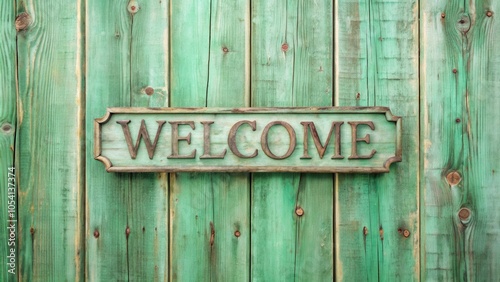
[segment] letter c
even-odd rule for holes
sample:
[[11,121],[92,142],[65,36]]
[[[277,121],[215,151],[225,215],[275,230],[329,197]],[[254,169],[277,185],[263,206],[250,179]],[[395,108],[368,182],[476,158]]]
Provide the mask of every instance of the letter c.
[[243,120],[234,124],[231,128],[228,137],[228,143],[229,147],[233,154],[241,158],[253,158],[258,155],[258,151],[257,149],[250,155],[243,155],[238,149],[236,145],[236,134],[238,130],[241,125],[246,124],[250,125],[253,131],[256,131],[256,121]]

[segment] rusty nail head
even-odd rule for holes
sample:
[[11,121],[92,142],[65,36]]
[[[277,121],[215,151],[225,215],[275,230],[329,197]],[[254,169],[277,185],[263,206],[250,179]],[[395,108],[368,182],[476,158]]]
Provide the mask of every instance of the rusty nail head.
[[137,8],[135,6],[131,6],[131,10],[133,11]]
[[229,51],[227,47],[223,47],[222,50],[225,54],[226,53]]
[[30,229],[30,233],[32,236],[35,232],[35,230],[32,226]]
[[490,17],[494,14],[490,11],[487,11],[486,14],[487,17]]
[[365,237],[368,233],[368,229],[365,225],[363,228],[363,234]]
[[145,92],[147,95],[151,95],[154,94],[154,89],[151,87],[149,86],[145,88]]
[[441,18],[445,18],[445,13],[441,13]]
[[234,236],[236,237],[240,237],[241,235],[240,230],[239,232],[238,230],[234,232]]
[[99,231],[96,229],[93,234],[95,238],[98,238],[100,235]]
[[304,215],[304,211],[301,207],[297,207],[295,211],[295,212],[298,216],[302,216]]
[[461,119],[460,118],[456,118],[455,122],[456,120],[456,123],[460,123],[461,121]]
[[127,225],[126,231],[125,231],[127,238],[129,236],[130,232],[131,232],[129,227]]
[[458,215],[461,220],[463,221],[467,220],[470,216],[471,211],[467,208],[461,208],[459,211]]
[[457,73],[457,69],[455,67],[453,70],[453,73]]
[[287,43],[283,43],[281,47],[282,51],[286,52],[287,51],[289,47]]
[[410,234],[409,230],[405,229],[402,234],[403,234],[404,237],[407,238],[411,235]]
[[461,180],[461,176],[457,171],[453,171],[447,174],[446,179],[450,186],[451,185],[457,185]]

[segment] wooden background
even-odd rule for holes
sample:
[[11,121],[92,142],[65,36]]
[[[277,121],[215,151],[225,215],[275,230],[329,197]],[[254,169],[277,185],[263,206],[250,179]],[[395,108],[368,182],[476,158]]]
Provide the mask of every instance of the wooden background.
[[[498,1],[412,0],[253,0],[116,0],[112,1],[90,0],[0,1],[0,207],[0,281],[106,281],[110,280],[163,281],[296,281],[492,281],[500,279],[500,142],[500,26]],[[168,107],[388,106],[403,119],[403,162],[391,166],[391,173],[370,175],[275,173],[146,173],[140,174],[106,173],[102,164],[92,158],[94,118],[101,117],[108,107]],[[18,189],[17,277],[7,274],[7,171],[16,165]],[[294,210],[301,207],[305,214],[299,218]]]

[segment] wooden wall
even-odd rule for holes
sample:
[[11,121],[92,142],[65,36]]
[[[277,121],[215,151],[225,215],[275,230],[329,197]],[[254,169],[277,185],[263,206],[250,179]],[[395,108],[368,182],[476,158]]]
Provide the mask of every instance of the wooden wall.
[[[500,121],[500,41],[499,5],[494,1],[360,0],[254,0],[153,0],[75,0],[19,0],[0,2],[0,208],[0,281],[105,281],[109,280],[172,281],[333,281],[492,281],[500,279],[500,199],[499,183]],[[291,107],[300,106],[389,106],[394,114],[403,117],[403,162],[392,165],[390,174],[214,173],[106,173],[102,164],[93,159],[93,120],[105,114],[107,107]],[[8,237],[8,169],[15,165],[17,188],[17,275],[7,273]]]

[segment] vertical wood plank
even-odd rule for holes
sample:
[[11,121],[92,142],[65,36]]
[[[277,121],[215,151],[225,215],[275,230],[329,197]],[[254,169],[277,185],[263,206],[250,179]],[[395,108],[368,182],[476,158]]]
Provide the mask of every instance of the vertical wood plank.
[[18,250],[17,242],[10,238],[10,233],[7,228],[14,224],[16,231],[18,231],[17,215],[16,212],[11,213],[10,205],[17,201],[15,190],[15,186],[9,184],[15,184],[16,178],[8,174],[16,172],[9,169],[14,167],[14,146],[16,127],[16,31],[13,25],[15,18],[15,3],[4,1],[0,3],[0,39],[0,64],[0,201],[2,208],[2,212],[0,212],[0,243],[0,281],[17,281],[17,275],[19,272],[17,265],[18,257],[14,256],[14,269],[9,265],[11,262],[11,249]]
[[[111,279],[126,280],[168,280],[168,178],[166,174],[107,174],[101,164],[94,160],[91,154],[92,150],[87,150],[87,212],[88,216],[87,227],[87,275],[90,280],[107,280]],[[112,3],[97,1],[88,1],[87,18],[87,128],[93,128],[93,120],[104,115],[106,107],[123,106],[136,106],[159,107],[168,105],[168,18],[169,2],[116,1]],[[87,148],[93,148],[93,136],[87,136]]]
[[[170,199],[171,207],[171,237],[170,241],[171,255],[171,279],[177,281],[200,281],[204,280],[243,281],[249,278],[250,227],[249,218],[249,174],[201,173],[177,173],[171,175]],[[213,1],[180,1],[172,2],[171,39],[172,46],[171,81],[171,106],[180,107],[237,107],[248,106],[249,83],[248,79],[249,29],[249,0],[227,1],[211,0]]]
[[[132,280],[153,281],[168,280],[168,187],[168,173],[133,173],[131,176],[129,197],[127,207],[128,221],[127,225],[130,229],[127,247],[128,278]],[[131,71],[130,89],[131,107],[168,107],[169,67],[169,1],[129,1],[128,10],[133,13],[131,31],[130,63]],[[135,5],[136,9],[131,8]]]
[[482,281],[495,280],[500,274],[497,262],[500,258],[499,239],[499,194],[495,184],[498,180],[497,170],[500,164],[496,155],[499,149],[498,136],[494,130],[498,125],[498,109],[500,105],[495,93],[500,86],[498,81],[500,56],[498,31],[500,27],[495,17],[499,7],[495,1],[450,2],[444,1],[423,1],[421,6],[422,24],[422,59],[422,126],[421,134],[424,147],[422,151],[422,224],[423,232],[422,245],[422,280],[451,280]]
[[[130,102],[130,67],[131,17],[127,9],[127,1],[106,1],[88,0],[86,14],[86,75],[86,129],[94,128],[94,119],[103,116],[108,106],[128,106]],[[127,228],[127,213],[125,212],[130,184],[130,176],[126,174],[112,174],[105,172],[101,163],[93,160],[92,149],[94,145],[93,135],[87,134],[86,139],[87,148],[86,153],[86,212],[87,216],[86,227],[87,248],[86,253],[86,278],[92,281],[113,280],[127,280],[128,276],[126,226]]]
[[[333,176],[328,174],[315,175],[305,174],[270,174],[258,173],[253,175],[252,207],[251,279],[257,281],[307,280],[326,281],[333,280]],[[332,77],[333,61],[332,22],[333,9],[331,1],[254,1],[252,5],[252,106],[262,107],[279,106],[332,106]],[[305,213],[300,216],[294,211],[300,207]]]
[[[338,243],[336,267],[336,278],[340,281],[383,281],[397,278],[404,281],[418,280],[419,259],[418,194],[418,119],[418,8],[417,1],[337,1],[335,20],[336,69],[335,74],[336,106],[389,106],[395,115],[402,116],[404,122],[403,145],[403,162],[391,166],[391,172],[383,175],[339,175],[336,185],[336,239]],[[403,235],[408,231],[408,239]]]
[[33,22],[26,30],[18,33],[17,41],[18,49],[18,67],[19,107],[17,143],[17,156],[19,183],[19,245],[20,279],[28,281],[67,281],[84,281],[84,215],[83,211],[84,195],[84,145],[83,141],[84,131],[83,121],[84,77],[83,68],[84,48],[83,17],[84,1],[67,2],[55,1],[17,1],[17,13],[26,12],[31,16]]

